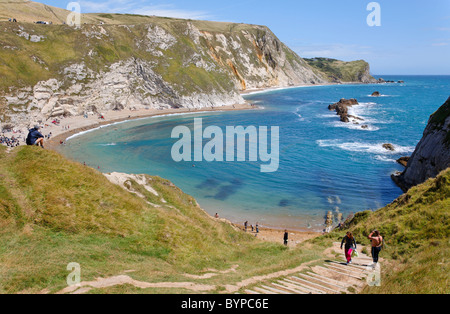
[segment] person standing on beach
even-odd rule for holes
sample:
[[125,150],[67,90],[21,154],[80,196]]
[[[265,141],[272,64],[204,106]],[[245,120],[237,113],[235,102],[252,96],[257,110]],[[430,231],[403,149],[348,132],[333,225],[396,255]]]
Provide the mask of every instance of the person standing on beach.
[[247,220],[244,224],[244,229],[247,233],[248,224],[248,222]]
[[289,235],[287,230],[285,230],[284,237],[284,245],[287,246],[288,246],[288,243]]
[[353,250],[356,250],[357,248],[356,241],[352,233],[351,232],[347,232],[346,236],[343,239],[341,243],[341,249],[343,248],[344,242],[345,244],[345,250],[344,248],[345,256],[347,261],[347,265],[352,263],[352,256]]
[[383,238],[378,230],[374,230],[368,237],[368,239],[371,240],[372,246],[372,256],[374,265],[376,265],[378,263],[379,259],[379,255],[382,249],[384,240],[383,239]]

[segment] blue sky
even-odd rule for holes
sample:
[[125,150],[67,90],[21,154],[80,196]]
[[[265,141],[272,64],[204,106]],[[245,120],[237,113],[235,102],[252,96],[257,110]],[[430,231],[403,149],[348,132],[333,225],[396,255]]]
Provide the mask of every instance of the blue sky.
[[[367,6],[372,0],[229,0],[225,1],[195,0],[85,0],[79,1],[83,13],[99,12],[112,13],[132,13],[220,21],[240,22],[254,24],[267,25],[284,42],[302,57],[330,57],[348,61],[362,59],[370,62],[373,74],[437,74],[450,75],[450,0],[431,0],[427,1],[409,0],[377,0],[381,8],[381,26],[369,27],[367,23]],[[40,2],[59,7],[65,8],[70,1],[40,0]]]

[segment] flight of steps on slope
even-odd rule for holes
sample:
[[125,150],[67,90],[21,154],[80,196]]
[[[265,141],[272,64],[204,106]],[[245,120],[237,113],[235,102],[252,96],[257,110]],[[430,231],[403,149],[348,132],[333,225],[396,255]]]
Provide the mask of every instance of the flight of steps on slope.
[[371,265],[371,259],[365,256],[361,256],[353,259],[353,264],[346,265],[344,261],[338,261],[330,260],[326,261],[321,265],[310,267],[310,269],[304,272],[289,276],[276,279],[266,283],[262,283],[245,290],[246,294],[345,294],[356,293],[362,290],[363,287],[367,285],[367,278],[372,271],[369,265]]

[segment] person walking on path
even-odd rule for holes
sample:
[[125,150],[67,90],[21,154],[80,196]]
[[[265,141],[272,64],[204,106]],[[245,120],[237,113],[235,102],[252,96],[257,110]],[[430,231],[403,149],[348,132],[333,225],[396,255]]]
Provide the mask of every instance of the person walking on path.
[[247,220],[244,224],[244,228],[245,232],[247,232],[248,226],[248,222]]
[[372,246],[372,256],[374,265],[376,265],[378,263],[379,259],[379,255],[382,249],[383,245],[383,238],[378,230],[374,230],[368,237],[368,239],[371,240]]
[[352,263],[352,256],[353,250],[356,250],[357,248],[356,240],[351,232],[347,232],[346,236],[343,239],[341,243],[341,249],[343,248],[344,242],[345,244],[345,250],[344,248],[345,256],[347,261],[347,265]]
[[285,230],[284,237],[284,245],[287,246],[288,246],[288,243],[289,235],[287,230]]

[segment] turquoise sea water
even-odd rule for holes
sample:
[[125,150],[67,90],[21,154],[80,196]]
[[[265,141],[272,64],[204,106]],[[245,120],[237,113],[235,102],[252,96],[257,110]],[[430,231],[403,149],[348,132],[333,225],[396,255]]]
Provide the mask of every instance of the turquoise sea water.
[[[347,85],[305,87],[273,91],[244,96],[250,101],[265,109],[256,110],[179,115],[138,120],[113,125],[72,138],[62,150],[66,156],[106,172],[145,173],[166,178],[197,199],[201,206],[212,215],[216,213],[235,222],[247,221],[270,227],[323,230],[324,217],[328,211],[339,211],[346,216],[351,213],[382,207],[391,202],[403,192],[390,180],[390,174],[403,168],[394,161],[400,157],[410,155],[421,137],[430,115],[444,103],[450,94],[450,76],[400,76],[382,76],[388,80],[405,80],[404,84]],[[212,125],[221,127],[225,133],[225,126],[280,126],[280,169],[274,173],[260,173],[260,162],[174,162],[171,157],[172,145],[178,140],[170,138],[173,128],[182,124],[192,129],[195,117],[203,117],[203,128]],[[364,130],[358,125],[341,123],[335,113],[328,111],[327,107],[343,98],[356,98],[361,104],[352,109],[354,115],[364,118],[368,128]],[[396,152],[390,152],[381,147],[385,143],[392,143],[396,148]],[[383,96],[378,98],[369,96],[375,91],[379,91]]]

